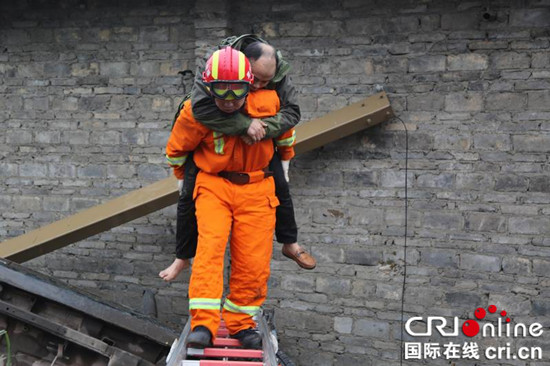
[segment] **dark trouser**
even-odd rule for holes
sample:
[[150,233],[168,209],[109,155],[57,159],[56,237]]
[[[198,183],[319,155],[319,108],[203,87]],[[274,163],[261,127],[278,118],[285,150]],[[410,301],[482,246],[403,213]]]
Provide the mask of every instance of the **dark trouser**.
[[[199,170],[195,164],[191,153],[187,159],[185,170],[184,188],[182,193],[179,198],[177,209],[176,255],[177,258],[186,259],[194,257],[196,252],[198,235],[197,224],[195,213],[195,204],[192,197],[196,179]],[[279,156],[275,153],[269,165],[269,170],[273,171],[274,177],[276,194],[280,202],[276,210],[276,225],[275,230],[277,241],[283,244],[289,244],[297,242],[297,227],[294,214],[294,210],[288,184],[285,179]]]

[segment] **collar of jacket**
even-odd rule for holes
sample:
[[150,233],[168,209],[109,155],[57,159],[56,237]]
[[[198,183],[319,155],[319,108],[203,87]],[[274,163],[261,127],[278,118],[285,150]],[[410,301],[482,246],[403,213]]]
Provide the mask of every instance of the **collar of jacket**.
[[281,52],[278,49],[276,52],[277,64],[276,73],[272,80],[271,79],[271,83],[275,84],[280,82],[286,75],[289,71],[290,70],[290,66],[288,62],[283,59]]

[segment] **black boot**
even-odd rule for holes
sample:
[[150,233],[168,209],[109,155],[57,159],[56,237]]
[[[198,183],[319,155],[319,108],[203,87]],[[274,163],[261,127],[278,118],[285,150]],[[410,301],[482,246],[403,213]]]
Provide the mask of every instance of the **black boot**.
[[256,349],[262,349],[262,339],[260,334],[256,330],[252,329],[246,329],[241,331],[231,336],[231,337],[239,340],[243,348]]
[[208,328],[201,326],[196,326],[193,330],[187,337],[187,343],[188,347],[193,348],[197,348],[202,349],[206,347],[212,346],[212,335]]

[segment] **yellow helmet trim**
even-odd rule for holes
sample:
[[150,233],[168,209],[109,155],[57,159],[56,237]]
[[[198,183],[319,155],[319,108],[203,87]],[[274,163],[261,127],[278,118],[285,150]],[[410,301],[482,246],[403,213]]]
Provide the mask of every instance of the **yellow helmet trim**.
[[219,57],[219,52],[221,51],[217,51],[213,54],[212,63],[212,75],[213,79],[217,80],[218,78]]

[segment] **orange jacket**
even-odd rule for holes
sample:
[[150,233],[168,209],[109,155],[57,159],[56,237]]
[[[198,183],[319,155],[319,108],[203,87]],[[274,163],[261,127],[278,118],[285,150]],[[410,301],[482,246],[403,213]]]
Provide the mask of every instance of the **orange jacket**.
[[[223,171],[251,172],[261,170],[267,167],[273,154],[273,140],[263,140],[251,146],[247,145],[240,137],[226,135],[211,130],[194,119],[192,112],[190,99],[185,104],[173,128],[166,147],[166,157],[170,166],[174,168],[174,174],[179,179],[183,179],[185,162],[189,153],[194,151],[194,159],[197,166],[202,170],[208,173],[217,173]],[[280,110],[280,101],[275,91],[262,89],[250,93],[245,104],[245,111],[250,117],[261,118],[275,115]],[[291,129],[276,139],[277,148],[282,160],[289,160],[294,156],[295,132]]]

